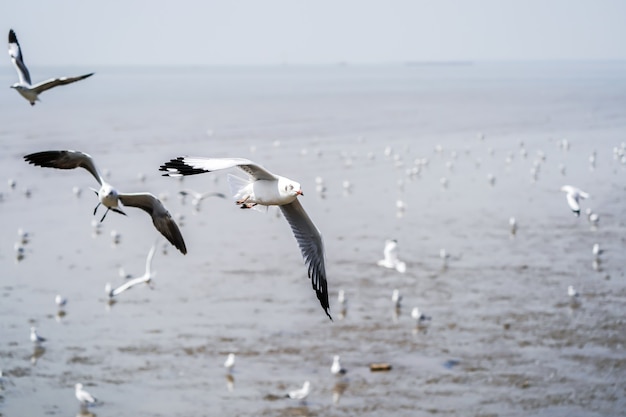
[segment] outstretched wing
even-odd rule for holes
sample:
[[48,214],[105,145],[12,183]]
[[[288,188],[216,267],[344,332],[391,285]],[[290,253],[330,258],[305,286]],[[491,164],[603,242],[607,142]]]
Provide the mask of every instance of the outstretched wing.
[[37,166],[61,169],[72,169],[82,167],[92,174],[101,186],[103,182],[102,177],[97,169],[93,160],[90,155],[82,152],[70,150],[53,150],[34,153],[24,156],[25,161]]
[[292,203],[280,206],[282,212],[289,224],[301,250],[305,263],[308,268],[308,275],[311,280],[312,286],[324,310],[330,319],[328,295],[324,256],[324,252],[322,238],[320,233],[303,208],[298,199],[295,199]]
[[247,159],[241,158],[215,158],[193,157],[178,157],[167,162],[162,165],[159,170],[167,173],[163,176],[182,176],[199,174],[219,170],[237,167],[246,172],[250,177],[260,180],[276,180],[276,176],[262,167]]
[[32,90],[33,90],[38,94],[57,86],[69,84],[89,77],[93,75],[94,73],[87,74],[75,77],[65,77],[55,78],[44,81],[32,86]]
[[186,246],[180,230],[168,211],[158,199],[153,195],[149,193],[125,193],[119,195],[119,200],[125,205],[139,208],[151,215],[155,227],[163,236],[183,254],[187,254]]
[[23,57],[19,43],[16,36],[15,32],[11,29],[9,32],[8,38],[9,46],[8,51],[12,61],[16,69],[19,78],[20,84],[25,84],[30,85],[31,81],[29,72],[25,64],[24,65]]

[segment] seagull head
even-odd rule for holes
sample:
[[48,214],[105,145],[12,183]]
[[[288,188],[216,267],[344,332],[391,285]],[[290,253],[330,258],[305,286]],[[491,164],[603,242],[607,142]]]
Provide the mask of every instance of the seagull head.
[[301,185],[297,182],[284,178],[279,181],[279,189],[281,193],[287,196],[296,198],[299,195],[304,195],[301,189]]

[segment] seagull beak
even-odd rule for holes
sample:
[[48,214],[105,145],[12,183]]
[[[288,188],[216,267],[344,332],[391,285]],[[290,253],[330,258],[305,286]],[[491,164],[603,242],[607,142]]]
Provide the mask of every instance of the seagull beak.
[[299,190],[295,193],[298,195],[299,195],[303,196],[303,192],[300,190]]

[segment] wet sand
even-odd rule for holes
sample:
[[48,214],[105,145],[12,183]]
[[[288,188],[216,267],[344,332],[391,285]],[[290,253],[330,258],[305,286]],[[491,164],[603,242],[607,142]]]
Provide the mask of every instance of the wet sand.
[[[97,416],[277,415],[282,416],[424,415],[527,416],[625,416],[626,388],[624,252],[626,248],[626,166],[612,156],[624,140],[625,68],[615,66],[529,67],[390,68],[191,70],[184,76],[203,93],[178,92],[172,80],[176,71],[107,70],[96,74],[90,82],[46,95],[33,109],[16,94],[1,97],[0,106],[6,117],[1,141],[0,342],[0,416],[80,414],[73,387],[79,381],[102,402],[88,411]],[[185,155],[248,157],[274,172],[302,182],[302,203],[324,236],[333,323],[326,318],[312,290],[297,245],[285,220],[272,208],[266,213],[238,209],[231,200],[206,199],[198,212],[176,195],[181,188],[229,193],[225,172],[186,178],[183,182],[160,176],[158,166],[173,157]],[[64,171],[32,167],[21,160],[28,152],[65,148],[82,150],[111,172],[110,182],[125,192],[149,191],[162,196],[172,215],[184,215],[182,230],[189,252],[185,257],[168,244],[154,256],[155,288],[138,287],[120,295],[115,304],[108,304],[103,286],[122,283],[118,266],[135,275],[143,273],[146,253],[158,235],[145,212],[128,207],[126,217],[109,212],[98,235],[93,236],[94,181],[84,170]],[[581,203],[601,215],[598,228],[571,214],[560,186],[574,184],[592,195]],[[399,257],[407,263],[406,274],[377,267],[386,239],[398,239]],[[301,387],[308,379],[313,389],[305,404],[282,397],[287,391]],[[14,248],[19,227],[30,233],[23,260],[16,262]],[[427,327],[418,329],[409,314],[414,305],[433,318]],[[348,373],[342,378],[329,374],[333,355],[340,355]],[[32,325],[48,340],[37,350],[27,336]],[[58,317],[54,297],[58,292],[69,298],[64,317]],[[236,352],[237,362],[231,377],[221,365],[229,352]],[[395,312],[390,298],[395,287],[403,294],[402,308]],[[344,317],[335,297],[342,288],[349,299]],[[328,189],[323,199],[315,190],[315,177],[322,176]],[[373,361],[391,363],[389,372],[370,372]],[[406,173],[423,157],[429,161],[416,176]],[[597,241],[605,251],[595,264],[591,246]],[[581,292],[577,305],[566,294],[570,284]],[[509,232],[509,216],[515,216],[519,226],[514,237]],[[438,253],[443,247],[451,256],[445,269]],[[110,232],[119,230],[122,242],[113,247]],[[397,215],[396,200],[406,203],[403,217]],[[81,198],[73,196],[73,186],[82,188]],[[596,162],[593,170],[588,159],[595,150]],[[149,89],[157,81],[163,86],[159,92]],[[341,184],[347,180],[353,185],[348,193]],[[529,172],[539,165],[536,181]],[[569,151],[558,145],[567,138]],[[6,182],[16,179],[14,191]]]

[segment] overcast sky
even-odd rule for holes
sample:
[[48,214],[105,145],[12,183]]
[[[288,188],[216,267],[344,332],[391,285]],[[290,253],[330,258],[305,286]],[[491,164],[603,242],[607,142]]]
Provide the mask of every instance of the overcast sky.
[[0,23],[6,35],[11,27],[17,32],[27,65],[238,65],[242,64],[379,63],[415,61],[470,60],[499,60],[626,59],[626,0],[294,0],[99,0],[1,0],[0,5]]

